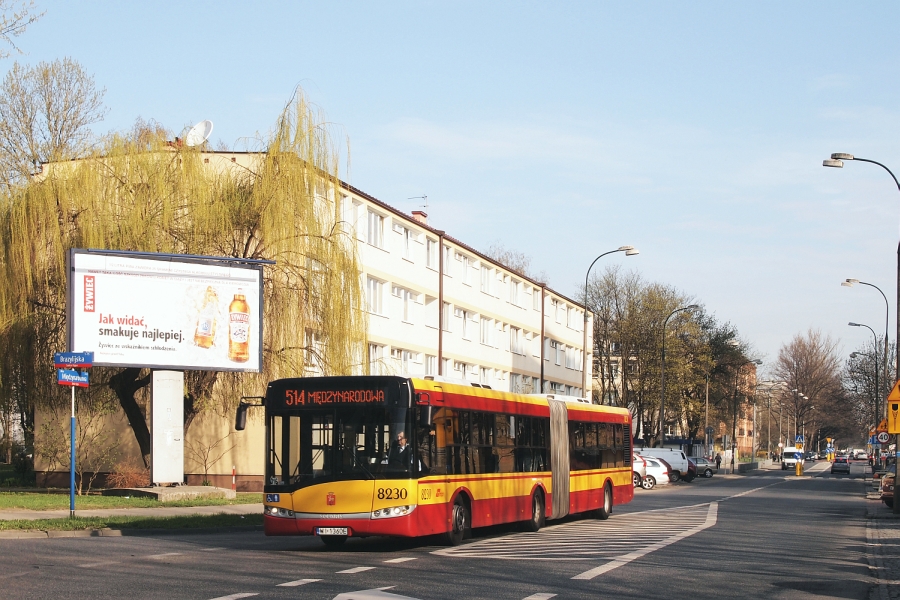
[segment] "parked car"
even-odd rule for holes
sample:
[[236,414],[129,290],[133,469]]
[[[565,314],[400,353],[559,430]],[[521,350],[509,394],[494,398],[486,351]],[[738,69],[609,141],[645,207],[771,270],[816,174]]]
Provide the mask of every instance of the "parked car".
[[670,475],[670,480],[675,481],[682,479],[688,482],[692,480],[696,473],[691,473],[687,458],[683,451],[679,449],[665,448],[642,448],[635,451],[643,457],[663,458],[672,468]]
[[832,474],[840,472],[850,474],[850,464],[849,460],[845,455],[840,457],[836,457],[831,467],[831,472]]
[[649,457],[645,458],[647,474],[642,483],[642,487],[647,490],[651,489],[657,485],[664,485],[669,483],[670,479],[670,471],[663,461]]
[[634,487],[638,487],[642,486],[642,483],[647,474],[646,469],[646,461],[642,456],[633,453],[633,483]]
[[701,475],[707,478],[711,478],[713,476],[715,469],[715,463],[707,458],[701,457],[689,457],[689,460],[694,463],[698,475]]
[[814,461],[818,459],[819,457],[817,453],[815,452],[807,452],[805,458],[810,461]]
[[882,476],[880,488],[881,494],[880,498],[883,503],[891,509],[893,506],[893,502],[895,479],[895,473],[889,472]]

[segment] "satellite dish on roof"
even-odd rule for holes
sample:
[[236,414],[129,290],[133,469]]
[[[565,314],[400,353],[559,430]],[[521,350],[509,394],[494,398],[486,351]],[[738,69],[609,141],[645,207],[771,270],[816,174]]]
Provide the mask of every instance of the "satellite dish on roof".
[[201,145],[208,139],[212,132],[213,128],[213,123],[209,120],[204,120],[194,125],[186,134],[184,138],[185,145],[191,147]]

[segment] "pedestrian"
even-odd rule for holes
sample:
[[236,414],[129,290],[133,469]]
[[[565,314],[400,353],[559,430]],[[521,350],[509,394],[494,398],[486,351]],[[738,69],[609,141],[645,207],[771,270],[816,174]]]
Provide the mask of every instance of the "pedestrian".
[[717,471],[719,470],[722,460],[721,454],[717,453],[715,457],[715,459]]

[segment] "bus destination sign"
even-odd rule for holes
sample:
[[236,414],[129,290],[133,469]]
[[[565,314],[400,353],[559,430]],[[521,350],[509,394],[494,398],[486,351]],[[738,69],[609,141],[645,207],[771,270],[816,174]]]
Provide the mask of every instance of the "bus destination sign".
[[284,398],[286,406],[296,407],[302,406],[336,404],[340,403],[351,404],[369,404],[382,403],[386,400],[384,390],[371,389],[363,390],[306,390],[286,389]]

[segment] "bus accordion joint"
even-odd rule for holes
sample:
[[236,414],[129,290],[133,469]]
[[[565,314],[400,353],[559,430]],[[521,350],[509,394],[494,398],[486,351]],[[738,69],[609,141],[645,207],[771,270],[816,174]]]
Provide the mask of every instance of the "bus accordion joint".
[[[235,426],[235,430],[242,431],[246,428],[247,414],[247,409],[251,407],[265,406],[265,397],[252,396],[250,397],[241,397],[239,405],[237,408]],[[245,402],[245,400],[258,400],[258,403]]]

